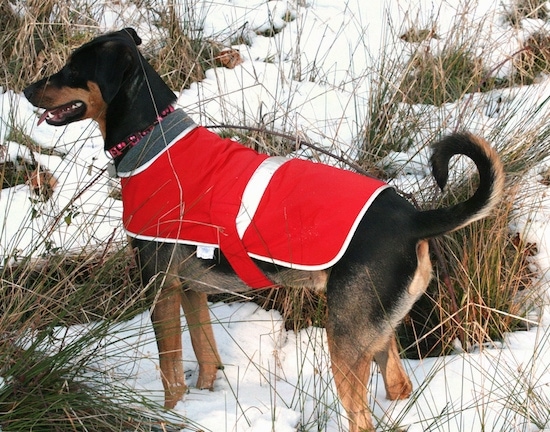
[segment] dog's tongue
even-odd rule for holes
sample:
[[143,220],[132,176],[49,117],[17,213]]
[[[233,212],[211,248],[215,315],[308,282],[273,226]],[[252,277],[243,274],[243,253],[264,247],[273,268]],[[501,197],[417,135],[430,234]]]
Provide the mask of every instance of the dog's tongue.
[[43,114],[40,117],[37,123],[37,125],[39,125],[45,121],[48,116],[49,116],[52,111],[46,110],[45,110]]

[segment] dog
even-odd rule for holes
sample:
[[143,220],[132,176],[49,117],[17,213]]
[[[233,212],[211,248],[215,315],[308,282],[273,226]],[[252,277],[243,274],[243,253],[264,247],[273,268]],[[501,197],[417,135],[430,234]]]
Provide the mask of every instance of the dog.
[[459,229],[490,214],[504,193],[504,171],[498,155],[485,140],[467,133],[450,134],[433,145],[432,174],[441,189],[446,185],[450,158],[462,154],[473,160],[479,173],[479,187],[468,200],[446,208],[420,211],[385,183],[318,163],[262,155],[230,140],[223,139],[196,124],[180,109],[173,108],[177,97],[139,52],[140,39],[135,30],[128,28],[99,36],[74,51],[61,71],[28,86],[23,93],[34,106],[45,109],[37,122],[60,126],[88,118],[96,121],[104,139],[104,148],[112,157],[122,185],[124,225],[141,271],[143,282],[155,289],[156,297],[151,313],[157,341],[166,408],[173,408],[187,391],[182,360],[180,304],[184,311],[199,366],[198,388],[212,390],[218,369],[223,367],[211,329],[207,293],[240,292],[270,286],[294,286],[325,291],[328,310],[326,330],[335,384],[352,432],[374,430],[366,392],[372,360],[378,363],[389,400],[409,398],[413,387],[400,361],[394,329],[425,290],[432,276],[428,239]]

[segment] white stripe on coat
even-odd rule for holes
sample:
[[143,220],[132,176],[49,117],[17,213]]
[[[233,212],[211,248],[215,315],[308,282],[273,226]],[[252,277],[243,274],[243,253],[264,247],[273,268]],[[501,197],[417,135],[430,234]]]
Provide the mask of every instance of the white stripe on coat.
[[266,159],[260,164],[251,177],[244,190],[238,214],[236,218],[236,225],[239,238],[242,239],[246,231],[251,223],[258,208],[260,202],[272,177],[279,168],[291,159],[280,156],[274,156]]

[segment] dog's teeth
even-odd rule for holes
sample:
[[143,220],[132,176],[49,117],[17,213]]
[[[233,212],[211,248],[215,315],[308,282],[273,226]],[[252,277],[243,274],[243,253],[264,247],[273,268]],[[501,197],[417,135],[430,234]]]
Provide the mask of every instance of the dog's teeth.
[[84,105],[84,103],[80,101],[76,101],[69,104],[56,108],[50,110],[46,110],[40,117],[37,124],[40,125],[44,120],[53,121],[53,120],[62,121],[63,117],[69,114],[73,111],[82,108]]

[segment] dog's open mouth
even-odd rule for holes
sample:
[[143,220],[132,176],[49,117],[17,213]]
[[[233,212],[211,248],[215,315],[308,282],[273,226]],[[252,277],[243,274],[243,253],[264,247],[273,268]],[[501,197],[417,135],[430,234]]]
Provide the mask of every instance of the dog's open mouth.
[[81,119],[86,111],[86,106],[84,102],[80,101],[73,101],[71,102],[51,109],[47,109],[40,117],[38,121],[38,125],[45,121],[49,124],[55,126],[60,126]]

